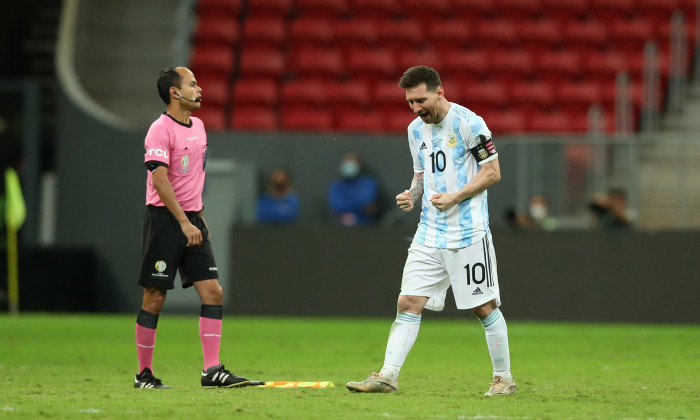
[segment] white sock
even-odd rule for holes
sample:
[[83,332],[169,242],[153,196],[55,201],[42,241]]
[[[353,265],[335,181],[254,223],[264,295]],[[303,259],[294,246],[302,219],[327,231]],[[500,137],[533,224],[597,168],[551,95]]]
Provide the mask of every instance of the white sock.
[[392,325],[388,340],[385,356],[384,365],[380,372],[384,377],[394,381],[398,379],[399,372],[418,335],[421,321],[421,314],[412,314],[398,310],[395,321]]
[[486,339],[493,367],[493,376],[499,376],[504,379],[509,381],[513,380],[510,368],[510,360],[507,325],[505,320],[498,307],[488,316],[480,320],[485,330]]

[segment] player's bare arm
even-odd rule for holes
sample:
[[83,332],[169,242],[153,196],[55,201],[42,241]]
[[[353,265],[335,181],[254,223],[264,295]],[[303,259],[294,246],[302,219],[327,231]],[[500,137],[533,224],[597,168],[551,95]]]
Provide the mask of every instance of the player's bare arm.
[[409,212],[413,209],[413,205],[416,200],[423,196],[423,183],[424,173],[415,173],[411,183],[410,189],[405,191],[401,193],[396,196],[397,205],[405,212]]
[[190,222],[176,198],[172,185],[167,177],[167,168],[163,166],[159,166],[153,171],[152,176],[153,185],[161,200],[181,225],[182,232],[187,238],[188,242],[187,246],[196,246],[202,243],[202,236],[201,231]]
[[438,193],[430,197],[430,202],[440,211],[445,211],[467,199],[485,190],[501,180],[500,168],[498,158],[492,160],[481,165],[481,170],[472,178],[470,182],[457,192],[453,193]]

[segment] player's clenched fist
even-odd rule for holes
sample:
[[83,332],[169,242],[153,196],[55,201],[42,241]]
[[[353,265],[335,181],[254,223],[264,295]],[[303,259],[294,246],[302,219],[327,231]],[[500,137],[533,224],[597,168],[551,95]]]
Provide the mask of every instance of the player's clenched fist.
[[397,204],[403,211],[408,212],[413,209],[413,202],[410,191],[406,190],[396,196],[396,200]]

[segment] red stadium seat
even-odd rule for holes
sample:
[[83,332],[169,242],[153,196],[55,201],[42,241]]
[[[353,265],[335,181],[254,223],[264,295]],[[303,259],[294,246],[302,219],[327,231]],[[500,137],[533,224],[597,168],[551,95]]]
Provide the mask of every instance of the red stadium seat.
[[591,52],[584,56],[582,66],[588,80],[607,82],[614,81],[620,71],[626,71],[628,67],[625,57],[621,54],[611,51],[606,52]]
[[324,108],[312,107],[306,107],[292,106],[283,110],[281,117],[281,128],[292,131],[327,132],[333,130],[333,118],[330,110]]
[[512,86],[511,93],[512,103],[521,106],[519,107],[536,108],[547,108],[554,104],[554,88],[548,83],[543,81],[538,80],[534,81],[521,81],[516,83]]
[[206,14],[223,15],[236,18],[238,17],[243,7],[243,0],[198,0],[197,5],[197,14]]
[[599,83],[582,81],[583,82],[570,82],[561,84],[558,89],[557,96],[560,105],[563,110],[570,111],[587,112],[591,105],[600,103],[602,99],[601,91]]
[[351,110],[340,113],[336,115],[336,127],[339,131],[346,132],[363,132],[378,133],[384,130],[383,120],[379,112],[375,112],[362,110]]
[[210,105],[208,106],[204,106],[195,112],[194,116],[200,118],[208,131],[219,131],[227,129],[226,114],[224,107]]
[[494,136],[498,136],[502,134],[514,134],[526,132],[526,120],[524,114],[517,110],[507,110],[505,111],[495,112],[489,115],[483,116],[487,125],[492,132]]
[[226,106],[228,102],[228,83],[229,77],[212,77],[204,75],[206,76],[196,76],[197,84],[202,88],[202,102],[206,107],[213,105],[219,107]]
[[236,81],[232,88],[231,98],[234,108],[239,105],[244,107],[253,106],[272,107],[276,105],[279,99],[279,95],[277,83],[272,80],[266,79],[252,78],[241,78]]
[[239,29],[238,20],[236,17],[223,14],[199,14],[198,21],[194,36],[196,44],[221,44],[232,47],[239,41]]
[[289,41],[293,45],[297,46],[302,45],[325,46],[332,46],[334,41],[333,30],[333,23],[326,18],[318,17],[303,17],[293,21],[290,27],[289,33],[290,37]]
[[371,100],[370,91],[367,83],[361,80],[353,80],[345,82],[330,82],[326,84],[325,89],[327,93],[329,104],[334,108],[354,108],[365,107],[369,105]]
[[336,21],[333,26],[335,39],[338,46],[343,49],[350,48],[355,48],[359,46],[372,46],[377,42],[378,36],[375,25],[369,21],[358,19]]
[[380,45],[395,51],[402,51],[406,49],[418,48],[424,40],[422,32],[422,25],[415,21],[407,19],[402,20],[379,20],[376,22]]
[[[442,21],[438,24],[427,25],[425,29],[425,36],[431,47],[441,52],[445,52],[451,50],[457,50],[470,44],[472,33],[472,26],[467,24],[463,21],[455,20]],[[423,0],[421,3],[425,3]]]
[[341,18],[347,14],[349,9],[348,0],[295,0],[295,11],[304,17],[314,16],[315,17],[323,17],[329,19]]
[[279,79],[285,71],[285,59],[283,54],[276,48],[246,48],[242,50],[241,54],[240,75],[243,77],[265,77]]
[[274,108],[268,107],[242,106],[242,107],[234,109],[231,115],[232,128],[236,130],[267,131],[275,131],[278,127],[277,114]]
[[634,0],[589,0],[589,2],[592,14],[596,19],[600,20],[609,25],[614,25],[617,20],[629,18],[636,10]]
[[465,85],[464,90],[463,97],[467,98],[469,104],[475,108],[483,106],[487,106],[500,107],[508,105],[510,98],[505,84],[494,81],[487,81],[483,82],[476,82],[470,85]]
[[581,59],[579,54],[575,51],[566,49],[557,51],[546,51],[540,54],[537,58],[537,73],[540,78],[558,82],[561,81],[575,78],[581,75]]
[[351,14],[357,18],[366,19],[379,19],[394,18],[400,16],[402,12],[399,0],[351,0]]
[[536,18],[543,10],[541,0],[496,0],[496,4],[499,10],[500,14],[506,18],[520,20]]
[[493,54],[491,59],[492,73],[496,74],[500,79],[507,80],[513,80],[533,75],[535,70],[535,63],[534,58],[528,51],[520,50],[509,51],[503,50]]
[[588,12],[588,0],[542,0],[543,9],[546,10],[547,16],[559,22],[564,26],[569,23],[577,21],[585,17]]
[[451,0],[452,4],[452,14],[459,20],[465,20],[488,18],[497,14],[498,11],[496,5],[493,1],[475,0]]
[[375,79],[379,77],[394,77],[398,79],[402,71],[397,70],[396,63],[390,50],[377,48],[374,49],[360,48],[347,51],[345,59],[346,68],[351,76]]
[[304,48],[296,50],[288,56],[288,65],[287,67],[288,73],[300,77],[319,77],[336,78],[344,72],[342,56],[339,50],[335,49],[323,49],[315,47],[310,48]]
[[562,40],[561,30],[559,24],[555,21],[547,19],[541,19],[539,20],[525,20],[518,25],[519,38],[521,47],[530,50],[542,51],[561,44]]
[[221,45],[204,45],[195,48],[190,61],[190,66],[196,77],[211,76],[215,76],[230,77],[234,67],[234,56],[232,47]]
[[573,124],[568,114],[558,111],[553,112],[536,112],[530,115],[530,122],[529,127],[530,131],[542,133],[567,133],[573,131]]
[[408,126],[417,116],[406,107],[402,107],[400,108],[394,108],[387,111],[383,114],[384,122],[384,131],[389,132],[406,135]]
[[267,16],[283,18],[287,18],[294,7],[293,0],[253,0],[248,2],[248,18],[254,17]]
[[[669,22],[674,12],[682,10],[682,2],[679,0],[636,0],[637,6],[639,13],[643,19],[651,24],[655,27],[662,25]],[[686,20],[693,17],[694,13],[690,16],[685,16]]]
[[292,105],[313,106],[323,107],[327,104],[328,100],[324,83],[318,80],[298,80],[286,83],[282,87],[282,98],[285,109]]
[[[425,16],[429,16],[437,18],[448,18],[452,9],[450,0],[432,0],[428,1],[422,0],[401,0],[401,7],[404,13],[416,19],[422,20]],[[429,27],[435,25],[428,25]]]
[[634,19],[630,20],[621,20],[616,22],[609,30],[610,42],[618,51],[625,51],[639,54],[643,52],[644,44],[648,41],[653,40],[655,36],[655,32],[651,23],[642,19]]
[[441,77],[443,77],[447,80],[451,80],[468,81],[472,80],[476,77],[485,77],[489,75],[491,70],[490,54],[486,51],[482,50],[472,50],[468,51],[460,50],[446,51],[443,55],[448,58],[443,61],[440,72]]
[[398,85],[398,80],[393,80],[389,81],[384,81],[376,82],[371,89],[371,96],[374,103],[378,108],[383,109],[393,108],[394,109],[400,108],[410,112],[410,110],[406,100],[405,90],[400,88]]
[[287,23],[285,19],[281,17],[263,15],[265,16],[249,16],[245,21],[243,32],[243,39],[245,43],[245,48],[249,48],[253,46],[258,47],[281,47],[288,41],[287,27]]
[[608,41],[608,36],[607,27],[601,22],[589,20],[584,22],[574,21],[569,23],[563,27],[563,38],[567,48],[572,49],[590,51],[597,49],[606,45]]
[[475,44],[481,49],[489,49],[507,47],[515,46],[519,41],[518,36],[517,26],[515,22],[501,19],[494,19],[490,20],[477,20],[473,34]]
[[431,49],[425,49],[421,50],[406,50],[397,55],[398,67],[403,71],[411,67],[418,65],[426,65],[435,69],[436,69],[439,73],[442,65],[441,56],[435,51]]

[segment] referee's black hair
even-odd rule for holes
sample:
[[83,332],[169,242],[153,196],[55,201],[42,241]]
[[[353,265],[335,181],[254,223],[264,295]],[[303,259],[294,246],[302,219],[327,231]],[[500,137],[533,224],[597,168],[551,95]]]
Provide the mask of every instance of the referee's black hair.
[[176,71],[174,67],[168,67],[160,72],[157,82],[157,86],[159,95],[166,105],[169,105],[171,101],[169,91],[170,87],[175,86],[180,88],[182,79],[181,75]]
[[419,65],[410,68],[405,71],[399,82],[399,87],[406,89],[418,86],[422,83],[425,83],[428,91],[435,91],[441,84],[440,76],[436,70],[430,67],[423,65]]

